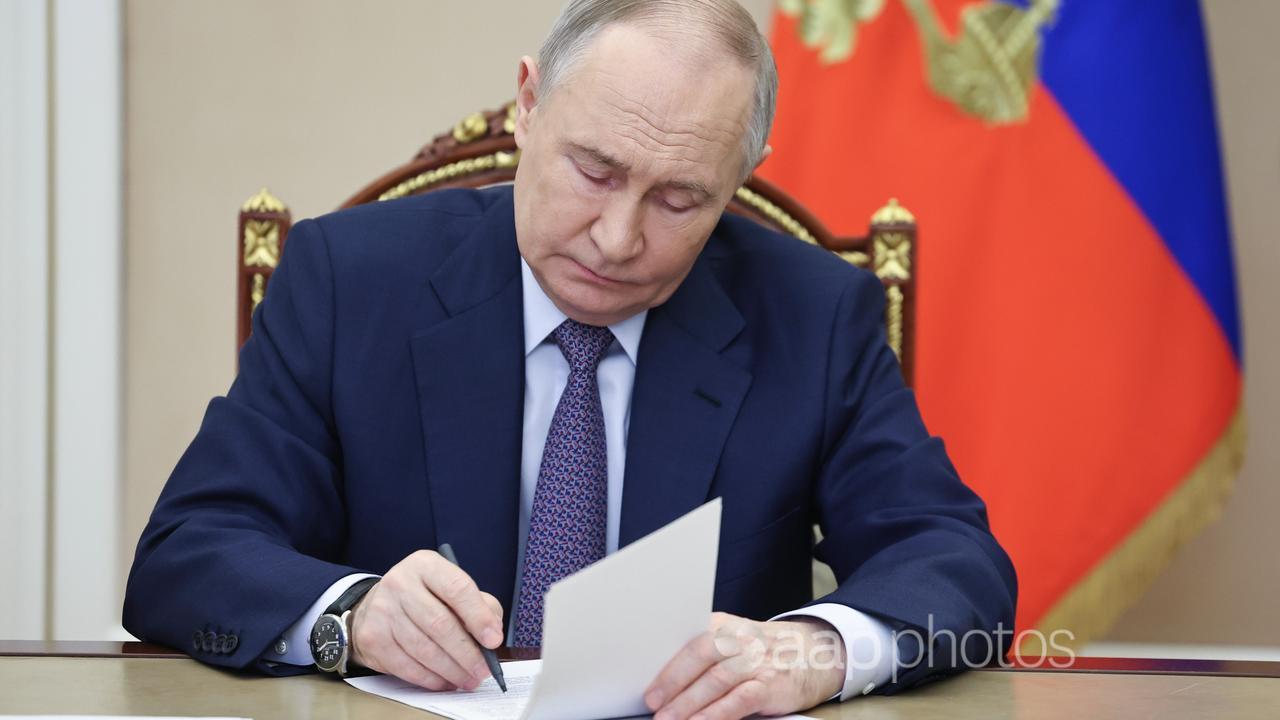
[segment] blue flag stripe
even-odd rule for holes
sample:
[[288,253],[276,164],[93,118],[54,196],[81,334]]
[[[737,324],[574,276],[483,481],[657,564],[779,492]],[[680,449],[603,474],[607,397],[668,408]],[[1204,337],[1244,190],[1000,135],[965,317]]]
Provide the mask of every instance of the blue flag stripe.
[[1066,0],[1045,36],[1041,70],[1044,83],[1106,166],[1127,190],[1211,308],[1239,363],[1241,348],[1235,281],[1210,73],[1200,9],[1196,0]]

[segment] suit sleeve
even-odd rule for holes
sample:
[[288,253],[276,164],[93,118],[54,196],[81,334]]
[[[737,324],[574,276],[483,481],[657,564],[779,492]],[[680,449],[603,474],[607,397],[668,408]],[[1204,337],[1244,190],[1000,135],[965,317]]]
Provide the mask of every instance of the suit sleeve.
[[180,648],[206,663],[237,668],[252,666],[279,674],[297,671],[260,660],[264,652],[334,581],[361,570],[339,564],[346,533],[340,447],[337,441],[331,399],[334,316],[333,272],[322,232],[314,221],[305,221],[294,226],[267,295],[253,317],[252,334],[240,353],[240,372],[227,395],[210,402],[201,427],[168,480],[138,544],[127,586],[123,612],[124,627],[141,639]]
[[966,665],[983,665],[1005,656],[1012,635],[1017,579],[1011,562],[990,531],[984,503],[960,479],[947,456],[942,441],[929,435],[919,414],[913,392],[905,386],[897,360],[884,338],[884,288],[871,274],[861,273],[842,295],[836,315],[829,355],[823,465],[815,491],[823,538],[814,552],[831,566],[840,585],[833,594],[815,601],[841,603],[885,621],[895,632],[900,668],[880,692],[890,693],[955,672]]

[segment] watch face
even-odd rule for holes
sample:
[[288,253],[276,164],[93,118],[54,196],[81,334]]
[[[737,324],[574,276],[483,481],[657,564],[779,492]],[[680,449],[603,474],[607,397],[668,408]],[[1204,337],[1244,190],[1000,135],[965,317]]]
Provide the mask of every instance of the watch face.
[[339,617],[332,615],[323,615],[313,627],[310,638],[310,647],[313,658],[318,667],[326,671],[331,671],[337,668],[345,652],[347,641],[345,629]]

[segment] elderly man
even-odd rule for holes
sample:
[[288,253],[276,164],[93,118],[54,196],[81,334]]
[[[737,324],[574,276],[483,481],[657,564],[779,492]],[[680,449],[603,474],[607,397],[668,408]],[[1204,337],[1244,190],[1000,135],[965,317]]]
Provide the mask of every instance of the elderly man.
[[[706,633],[675,654],[644,697],[659,719],[784,713],[876,690],[890,692],[1003,654],[1014,608],[1014,570],[987,527],[984,505],[957,477],[939,441],[928,436],[881,331],[882,291],[875,278],[822,251],[723,213],[736,188],[765,156],[776,85],[771,55],[749,16],[731,0],[573,0],[560,16],[537,61],[522,57],[518,67],[516,140],[522,153],[514,188],[439,192],[299,222],[241,356],[241,372],[225,398],[214,398],[196,438],[176,468],[139,543],[125,601],[125,625],[140,638],[181,646],[208,663],[288,674],[316,662],[323,670],[362,665],[435,689],[475,687],[488,673],[477,646],[539,646],[544,592],[554,582],[717,496],[725,503],[713,616]],[[813,601],[808,569],[814,552],[836,570],[838,590]],[[768,662],[786,642],[801,659],[827,656],[832,662]],[[457,547],[465,572],[433,551],[445,541]],[[817,522],[825,538],[815,549],[810,528]],[[327,613],[347,624],[324,630]]]

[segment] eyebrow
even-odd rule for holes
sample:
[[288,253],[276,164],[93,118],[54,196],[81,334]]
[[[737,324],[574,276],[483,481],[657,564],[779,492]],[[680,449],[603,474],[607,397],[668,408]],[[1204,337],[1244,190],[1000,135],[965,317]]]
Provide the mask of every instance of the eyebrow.
[[594,148],[570,141],[568,144],[572,149],[582,154],[590,156],[593,160],[611,168],[625,171],[629,170],[629,166],[617,159],[598,149]]
[[[625,163],[598,149],[575,142],[569,141],[568,146],[576,152],[589,156],[592,160],[615,170],[626,172],[631,168]],[[714,193],[703,183],[693,180],[671,180],[660,183],[661,187],[685,191],[700,196],[700,201],[704,202],[715,197]]]

